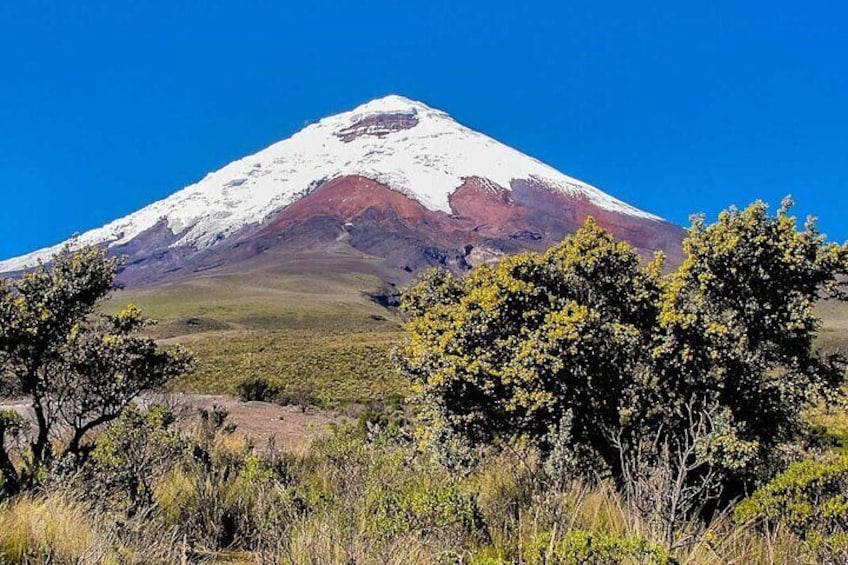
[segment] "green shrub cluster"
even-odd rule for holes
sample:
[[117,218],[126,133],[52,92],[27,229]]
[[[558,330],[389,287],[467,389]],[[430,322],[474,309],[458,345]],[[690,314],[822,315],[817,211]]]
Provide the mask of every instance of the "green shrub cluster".
[[741,523],[756,523],[768,530],[773,530],[780,525],[786,527],[805,541],[808,549],[817,554],[848,556],[848,456],[843,455],[797,462],[759,489],[750,497],[742,501],[734,510],[734,517]]
[[616,565],[628,563],[636,565],[675,565],[677,561],[668,550],[639,536],[622,537],[608,534],[598,534],[580,530],[576,530],[568,533],[560,539],[556,539],[549,533],[542,534],[533,539],[525,549],[524,560],[528,563],[543,563],[553,565]]
[[781,473],[737,506],[735,514],[740,521],[757,520],[769,525],[784,524],[798,534],[805,537],[814,530],[830,534],[848,531],[848,455],[823,460],[809,460],[793,463],[785,472]]
[[249,377],[239,382],[236,388],[236,392],[242,401],[253,401],[270,402],[275,400],[280,393],[280,386],[265,377],[253,376],[255,377]]

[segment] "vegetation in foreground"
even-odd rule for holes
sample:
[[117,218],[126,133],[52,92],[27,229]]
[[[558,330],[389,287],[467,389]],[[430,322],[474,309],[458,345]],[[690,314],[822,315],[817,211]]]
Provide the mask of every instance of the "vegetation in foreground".
[[[0,511],[0,554],[7,563],[478,563],[647,563],[840,563],[846,559],[844,493],[848,473],[843,459],[808,460],[780,475],[734,512],[723,512],[706,521],[695,518],[678,526],[672,546],[664,545],[663,516],[644,511],[609,480],[585,482],[550,475],[537,449],[487,451],[467,473],[456,473],[440,463],[435,453],[420,450],[398,427],[397,414],[387,413],[368,425],[340,427],[304,455],[292,455],[234,440],[221,413],[212,410],[186,430],[169,422],[167,407],[152,407],[148,413],[129,411],[113,430],[100,436],[89,464],[72,475],[55,476],[36,491],[7,500]],[[782,516],[780,508],[792,508],[792,515]]]
[[[74,457],[45,458],[35,467],[25,419],[5,413],[2,442],[8,460],[28,478],[8,490],[0,514],[0,557],[9,562],[171,563],[176,562],[351,563],[840,563],[848,561],[848,467],[830,425],[844,399],[845,359],[813,348],[819,324],[814,308],[822,295],[844,301],[848,246],[829,245],[810,223],[799,232],[785,205],[772,217],[757,203],[744,211],[730,210],[709,227],[697,219],[686,242],[687,261],[674,273],[664,276],[659,261],[645,266],[627,245],[615,242],[592,222],[546,254],[523,254],[459,279],[442,272],[431,273],[406,293],[407,336],[395,359],[414,391],[412,402],[363,415],[358,425],[340,426],[304,454],[282,453],[274,445],[238,440],[224,410],[212,408],[185,422],[168,406],[135,407],[123,396],[109,423],[83,435]],[[90,324],[100,316],[87,306],[77,323],[51,339],[50,351],[75,352],[80,328],[98,327],[97,347],[144,343],[176,373],[187,368],[184,356],[122,333],[113,316],[105,326]],[[85,278],[57,277],[55,267],[38,270],[49,289],[41,304],[85,287]],[[95,364],[69,365],[80,384],[99,374],[120,383],[133,365]],[[3,333],[4,377],[23,383],[14,368],[33,361]],[[242,382],[241,395],[273,398],[281,393],[278,383],[255,376]],[[26,297],[10,281],[0,303],[5,316],[30,312]],[[48,453],[62,453],[70,428],[54,426]],[[64,260],[102,266],[103,256],[84,252]],[[66,375],[42,364],[41,380],[49,384]],[[47,389],[32,402],[56,399],[59,389]],[[810,410],[832,415],[811,425]],[[32,317],[34,328],[51,316]]]

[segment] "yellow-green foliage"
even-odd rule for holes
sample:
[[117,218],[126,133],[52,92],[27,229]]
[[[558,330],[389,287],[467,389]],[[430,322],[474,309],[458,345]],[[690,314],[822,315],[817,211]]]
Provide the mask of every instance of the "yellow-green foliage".
[[556,565],[617,565],[622,564],[645,565],[673,565],[677,562],[666,549],[639,536],[620,537],[607,534],[600,534],[579,530],[574,530],[559,538],[550,533],[540,534],[530,541],[525,548],[524,559],[527,564],[534,563]]
[[813,306],[823,297],[841,300],[848,270],[848,247],[827,242],[810,221],[800,230],[786,203],[772,216],[760,201],[743,210],[729,209],[711,226],[696,217],[684,245],[686,259],[676,271],[663,276],[661,260],[642,266],[635,249],[614,239],[590,219],[585,226],[545,253],[513,256],[459,279],[446,272],[430,272],[404,296],[408,338],[400,348],[400,370],[410,379],[425,415],[427,439],[452,446],[457,436],[474,446],[525,437],[555,456],[560,468],[591,474],[607,468],[616,474],[620,461],[609,432],[618,432],[624,441],[656,436],[673,444],[686,435],[693,414],[711,412],[708,464],[721,468],[733,496],[780,466],[785,446],[804,436],[803,411],[822,399],[831,400],[840,393],[846,366],[844,358],[820,356],[813,346],[820,323]]
[[[655,370],[661,390],[674,382],[684,391],[721,390],[718,401],[728,406],[750,441],[757,441],[763,457],[777,444],[796,439],[801,425],[801,412],[821,393],[835,393],[844,378],[844,360],[819,357],[812,346],[821,323],[814,308],[821,297],[840,299],[848,264],[848,246],[829,243],[810,220],[801,231],[789,210],[792,202],[786,199],[774,217],[762,201],[741,210],[731,209],[721,213],[717,222],[708,226],[702,218],[695,218],[684,245],[687,260],[669,278],[661,316],[661,340],[655,349]],[[666,399],[679,405],[688,401],[687,395],[674,395]]]
[[380,538],[389,538],[401,534],[435,531],[448,528],[456,528],[470,533],[482,531],[482,525],[475,499],[461,491],[456,480],[437,478],[422,474],[405,484],[387,486],[376,482],[369,487],[366,497],[369,512],[366,522],[366,529],[370,535]]
[[[117,259],[107,258],[105,250],[93,246],[75,250],[68,244],[45,265],[40,264],[17,279],[0,278],[0,372],[4,380],[4,393],[26,398],[32,409],[35,431],[26,454],[13,464],[4,436],[0,433],[0,468],[4,490],[11,493],[33,487],[52,459],[72,459],[81,456],[94,429],[117,418],[123,408],[142,393],[159,387],[190,369],[192,359],[180,350],[162,350],[152,338],[139,334],[147,323],[138,308],[129,305],[113,315],[102,314],[100,307],[112,291],[119,264]],[[61,452],[55,453],[52,441],[59,433],[69,437]],[[61,406],[52,406],[60,398]]]
[[92,487],[98,489],[100,503],[106,506],[115,506],[136,510],[139,505],[149,504],[152,500],[152,485],[166,464],[176,458],[183,445],[175,426],[175,416],[170,408],[155,404],[144,413],[134,406],[128,407],[115,423],[98,436],[91,458],[90,467]]
[[821,460],[807,460],[792,464],[787,470],[759,489],[749,498],[741,502],[734,512],[739,521],[757,521],[771,527],[777,524],[786,525],[799,535],[805,537],[813,533],[829,536],[848,533],[848,456],[839,456]]
[[431,403],[450,428],[458,429],[476,443],[523,435],[543,439],[568,413],[571,423],[572,442],[585,445],[610,462],[615,458],[611,450],[604,448],[603,431],[618,426],[624,408],[633,404],[633,387],[644,352],[649,350],[650,330],[655,324],[659,291],[658,266],[642,269],[637,252],[625,243],[619,243],[590,219],[581,230],[544,254],[524,254],[504,259],[495,266],[478,268],[463,280],[445,273],[431,272],[406,294],[403,307],[410,319],[406,327],[409,338],[400,349],[402,370],[412,381],[421,400]]

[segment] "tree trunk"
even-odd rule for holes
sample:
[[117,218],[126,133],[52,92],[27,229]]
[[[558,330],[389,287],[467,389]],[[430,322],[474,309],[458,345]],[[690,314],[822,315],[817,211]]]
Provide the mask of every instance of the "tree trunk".
[[21,489],[20,477],[10,458],[5,445],[5,430],[0,433],[0,474],[3,480],[2,490],[8,496],[13,496],[19,493]]
[[49,435],[50,427],[44,412],[41,397],[34,391],[33,396],[32,407],[35,413],[37,428],[37,433],[35,438],[31,444],[31,453],[32,457],[30,473],[30,481],[34,476],[40,467],[44,465],[47,461],[49,453]]
[[82,441],[87,433],[97,427],[113,420],[117,418],[119,414],[123,411],[124,407],[121,407],[119,411],[105,413],[86,423],[81,425],[75,429],[66,449],[62,456],[69,454],[76,456],[80,455],[82,448]]

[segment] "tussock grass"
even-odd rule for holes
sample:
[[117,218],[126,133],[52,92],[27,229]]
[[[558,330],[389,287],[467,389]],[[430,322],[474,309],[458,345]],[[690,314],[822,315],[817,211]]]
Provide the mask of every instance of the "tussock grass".
[[[273,463],[260,459],[245,441],[225,435],[214,440],[211,463],[183,462],[157,480],[154,506],[138,515],[122,518],[79,502],[79,494],[64,490],[33,497],[22,497],[0,508],[0,563],[218,563],[343,564],[468,563],[472,564],[623,563],[739,564],[818,563],[821,556],[811,555],[802,540],[780,527],[770,531],[735,521],[726,513],[705,524],[693,524],[689,541],[670,551],[661,547],[650,523],[637,514],[611,483],[572,483],[560,488],[552,487],[541,473],[538,460],[532,452],[489,454],[473,472],[465,476],[450,472],[427,456],[394,441],[367,442],[357,430],[348,427],[315,444],[305,455],[287,455]],[[607,548],[588,561],[573,560],[564,549],[577,547],[588,538]],[[643,553],[626,554],[615,548],[643,547]]]
[[0,563],[41,563],[108,562],[115,557],[104,545],[93,525],[89,512],[83,505],[62,494],[20,498],[0,508]]

